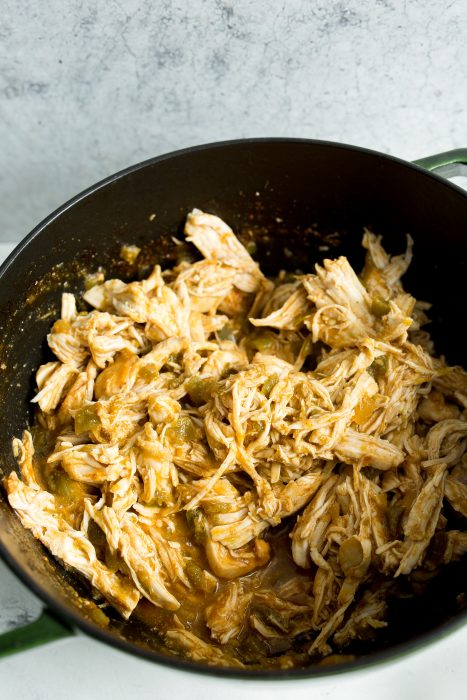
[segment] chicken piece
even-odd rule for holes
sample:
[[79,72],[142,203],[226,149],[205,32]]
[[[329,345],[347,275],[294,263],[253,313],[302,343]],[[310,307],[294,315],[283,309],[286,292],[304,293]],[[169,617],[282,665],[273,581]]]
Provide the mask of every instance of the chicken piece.
[[277,489],[277,494],[280,504],[280,518],[288,517],[302,508],[311,498],[315,493],[321,484],[326,474],[325,470],[317,469],[307,473],[295,480]]
[[[257,537],[270,526],[270,522],[259,517],[253,504],[247,506],[243,500],[234,501],[233,511],[228,511],[217,518],[210,531],[212,539],[232,549],[238,549]],[[305,475],[287,484],[276,488],[275,492],[280,504],[280,509],[277,517],[281,519],[288,517],[302,508],[310,499],[321,483],[322,474],[319,470]],[[209,514],[209,505],[206,509],[206,498],[200,503]],[[226,505],[232,503],[232,495]],[[219,506],[224,503],[216,499]]]
[[435,465],[442,463],[448,466],[457,464],[465,453],[467,430],[467,422],[462,420],[454,419],[445,419],[431,427],[426,436],[425,441],[425,458],[422,463],[424,468],[429,468]]
[[226,644],[233,638],[238,637],[244,627],[247,609],[252,597],[252,593],[243,593],[241,586],[237,581],[230,581],[221,592],[216,595],[205,611],[206,624],[211,631],[211,638],[222,644]]
[[[85,363],[89,356],[89,351],[73,333],[70,324],[66,321],[61,320],[55,323],[52,331],[47,337],[47,341],[50,348],[54,354],[62,363],[71,365],[78,369]],[[67,325],[66,332],[59,332],[58,328],[62,328]]]
[[215,351],[211,353],[202,368],[201,377],[213,377],[220,379],[226,370],[238,371],[248,366],[248,358],[244,350],[237,347],[234,342],[223,341],[221,345],[221,349]]
[[113,572],[97,559],[95,549],[89,540],[83,536],[83,533],[74,529],[58,516],[52,494],[27,485],[18,479],[16,473],[12,472],[3,482],[11,505],[16,511],[23,525],[50,550],[53,555],[75,569],[89,581],[125,619],[129,619],[141,596],[129,580]]
[[151,297],[148,309],[147,322],[145,328],[145,335],[151,340],[157,342],[172,338],[190,338],[189,315],[190,317],[190,300],[185,286],[181,282],[179,288],[175,290],[166,285],[162,285],[156,288],[154,296]]
[[185,264],[178,274],[177,280],[185,282],[190,299],[192,311],[207,313],[215,312],[224,299],[229,295],[232,290],[235,278],[238,273],[236,268],[211,259],[196,262],[190,265]]
[[289,639],[312,629],[311,610],[308,605],[299,605],[279,597],[271,590],[265,588],[254,592],[249,619],[250,626],[265,639],[277,639],[284,638]]
[[[135,330],[133,322],[128,318],[122,318],[108,313],[92,311],[91,313],[77,316],[71,323],[60,321],[54,325],[49,341],[61,327],[57,328],[57,324],[67,323],[66,336],[71,338],[70,343],[77,348],[81,348],[82,361],[86,360],[90,351],[93,360],[99,368],[104,368],[117,352],[125,348],[137,353],[147,349],[147,341],[140,336]],[[77,358],[76,366],[81,358]]]
[[371,480],[365,478],[363,488],[360,489],[360,497],[362,510],[369,515],[371,530],[376,552],[377,559],[381,561],[380,567],[384,574],[392,573],[397,567],[399,561],[396,555],[388,545],[392,545],[387,515],[388,513],[388,507],[386,494],[382,492],[381,488]]
[[[377,391],[377,386],[371,376],[366,373],[361,373],[350,380],[340,396],[341,402],[339,407],[333,407],[333,409],[322,414],[316,419],[310,421],[307,426],[313,431],[309,436],[309,441],[323,447],[316,455],[326,459],[332,459],[334,450],[338,450],[343,440],[345,440],[344,436],[351,432],[347,427],[355,418],[357,411],[362,404],[368,402]],[[312,386],[315,391],[319,388],[321,398],[327,402],[328,398],[332,407],[332,401],[327,390],[316,383]]]
[[185,339],[178,338],[170,338],[157,343],[152,350],[139,359],[138,366],[138,377],[135,386],[135,391],[144,391],[148,389],[148,384],[152,384],[157,378],[162,367],[167,363],[177,357],[180,353],[186,349],[187,345]]
[[229,512],[212,519],[215,523],[211,529],[211,536],[214,542],[218,542],[227,547],[234,550],[239,549],[260,535],[263,531],[269,527],[268,521],[261,518],[254,512],[248,513],[248,507],[243,505],[241,500],[237,511]]
[[359,343],[358,347],[344,350],[339,349],[333,350],[321,356],[313,374],[329,392],[332,400],[336,400],[339,396],[347,381],[355,377],[356,374],[368,369],[379,354],[374,341],[369,338]]
[[167,631],[165,635],[165,641],[168,648],[181,652],[194,662],[203,662],[212,665],[223,667],[243,668],[243,664],[237,659],[227,654],[215,646],[203,641],[193,633],[183,629],[173,629]]
[[165,394],[156,394],[148,397],[148,414],[151,421],[155,427],[161,424],[168,424],[176,421],[181,411],[181,406],[179,402],[170,396]]
[[444,533],[446,542],[443,559],[444,563],[448,563],[459,560],[467,554],[467,533],[463,531],[455,530]]
[[170,610],[176,610],[181,606],[178,601],[166,587],[163,571],[155,542],[145,531],[139,523],[136,515],[128,512],[117,515],[112,508],[105,506],[99,509],[87,502],[86,505],[88,513],[104,533],[111,549],[119,554],[128,568],[129,574],[139,592],[146,598],[155,605]]
[[[198,317],[202,326],[204,334],[203,342],[213,333],[217,333],[227,325],[229,318],[225,315],[219,314],[213,315],[209,315],[200,313]],[[190,316],[190,329],[192,324],[192,318],[197,315],[193,313]],[[193,337],[193,330],[192,335],[193,340],[195,340]]]
[[303,325],[305,318],[311,314],[312,310],[312,306],[308,299],[307,292],[303,286],[299,286],[286,300],[282,306],[267,316],[262,318],[249,318],[250,322],[255,326],[266,326],[293,331],[298,331]]
[[235,550],[231,550],[219,543],[214,542],[208,535],[206,542],[205,549],[209,565],[214,574],[220,578],[227,579],[234,579],[246,575],[256,569],[266,565],[270,558],[270,547],[268,543],[261,539],[257,539],[245,546]]
[[238,270],[233,282],[239,290],[248,293],[255,293],[258,289],[263,277],[257,264],[253,260],[245,248],[236,237],[228,225],[216,216],[195,209],[186,216],[185,235],[188,241],[193,243],[207,260],[222,263]]
[[63,321],[70,322],[74,321],[77,315],[76,300],[74,294],[68,293],[63,293],[61,303],[61,318]]
[[136,440],[136,460],[137,468],[143,482],[143,489],[140,499],[142,503],[147,504],[155,503],[161,505],[173,503],[174,491],[178,484],[178,472],[172,461],[170,450],[162,445],[157,434],[149,421],[144,427],[142,432]]
[[252,498],[252,492],[246,491],[242,496],[239,490],[232,484],[228,478],[224,476],[219,478],[207,491],[205,486],[210,482],[206,479],[202,479],[186,484],[181,485],[179,490],[184,500],[192,500],[194,495],[201,493],[201,500],[196,499],[200,504],[209,519],[210,524],[230,522],[237,520],[248,511],[248,505]]
[[418,414],[421,419],[427,422],[434,423],[448,419],[455,419],[459,417],[459,409],[453,404],[447,404],[442,393],[438,391],[432,391],[428,396],[420,401],[418,408]]
[[87,365],[86,369],[78,374],[61,404],[59,410],[58,415],[61,423],[65,423],[69,421],[71,417],[75,416],[76,412],[83,408],[91,402],[93,397],[95,380],[97,373],[97,368],[94,362],[90,360]]
[[359,531],[358,535],[354,534],[343,541],[339,548],[339,564],[346,578],[362,580],[365,576],[371,563],[372,549],[372,544],[370,536],[370,519],[368,514],[364,514],[361,519]]
[[206,444],[193,442],[182,450],[177,450],[173,457],[176,466],[187,474],[198,478],[209,477],[217,471],[216,463],[213,455],[209,450]]
[[[303,284],[310,301],[316,305],[318,311],[313,320],[313,341],[320,339],[333,347],[341,347],[351,345],[360,339],[372,336],[372,327],[373,319],[369,309],[372,301],[345,257],[341,257],[336,260],[325,260],[322,266],[316,265],[316,275],[311,275],[303,279]],[[323,312],[331,314],[337,325],[323,324],[322,317]]]
[[324,542],[327,529],[332,519],[332,512],[334,505],[334,491],[339,478],[333,474],[321,485],[318,491],[304,511],[302,515],[298,517],[292,533],[292,551],[294,562],[304,568],[308,568],[312,562],[317,566],[328,570],[329,564],[324,560],[320,551]]
[[373,294],[375,294],[384,299],[390,299],[402,291],[402,286],[399,280],[407,270],[412,259],[413,239],[407,235],[407,248],[404,254],[392,257],[386,253],[381,244],[382,236],[377,236],[366,230],[365,231],[362,242],[363,247],[368,250],[367,254],[365,264],[361,277],[367,289]]
[[127,511],[131,508],[137,511],[142,490],[141,481],[137,475],[136,460],[133,451],[130,451],[121,458],[122,469],[118,478],[114,481],[104,485],[106,502],[111,503],[113,510],[120,515],[122,513]]
[[98,422],[90,428],[90,436],[94,441],[105,443],[110,442],[122,446],[134,435],[139,431],[141,424],[147,417],[147,403],[135,394],[120,394],[107,399],[97,401],[93,406]]
[[418,566],[434,534],[437,524],[442,505],[446,475],[446,464],[438,464],[433,470],[432,475],[426,480],[411,509],[408,517],[404,525],[404,533],[405,537],[402,560],[395,574],[396,577],[402,574],[408,575],[414,568]]
[[53,362],[41,366],[36,375],[36,379],[39,390],[35,397],[32,399],[32,403],[38,403],[41,410],[45,413],[49,413],[55,409],[58,405],[71,385],[72,381],[77,374],[77,370],[73,364],[62,364],[58,362]]
[[296,291],[303,288],[301,280],[297,279],[296,281],[279,284],[273,287],[269,292],[262,309],[262,318],[269,316],[283,307],[289,298],[293,296]]
[[449,475],[446,480],[445,487],[445,495],[451,506],[458,512],[465,517],[467,517],[467,484]]
[[[185,572],[187,562],[182,554],[182,549],[180,543],[170,539],[170,532],[163,533],[159,531],[154,527],[149,528],[149,534],[155,545],[162,567],[164,568],[166,577],[173,583],[179,581],[187,588],[191,588],[191,583]],[[216,581],[209,572],[204,572],[204,576],[212,578],[214,586],[216,586]]]
[[316,265],[317,275],[311,275],[303,279],[303,284],[308,294],[308,298],[316,304],[317,311],[307,324],[313,334],[313,341],[321,340],[332,347],[337,348],[354,345],[365,338],[378,338],[403,342],[407,339],[407,329],[412,325],[412,319],[392,301],[382,303],[377,299],[372,299],[359,280],[346,258],[341,257],[336,260],[324,260],[323,267]]
[[121,352],[117,353],[112,363],[107,366],[99,375],[95,383],[95,395],[97,399],[107,399],[118,394],[127,392],[132,389],[136,379],[139,368],[139,358],[134,353],[127,349],[123,349]]
[[234,286],[228,294],[221,302],[219,305],[218,310],[224,314],[229,318],[243,318],[248,316],[254,302],[254,294],[242,291]]
[[[378,381],[378,393],[368,415],[359,422],[361,431],[375,436],[381,436],[406,430],[412,422],[422,391],[421,387],[425,381],[429,381],[428,377],[421,378],[419,371],[412,366],[412,361],[405,357],[396,358],[388,355],[378,355],[368,370],[374,372]],[[404,362],[410,360],[410,366]],[[379,375],[382,371],[384,376]],[[388,371],[384,372],[386,366]]]
[[311,621],[314,629],[319,629],[326,621],[330,616],[335,606],[334,604],[337,598],[339,587],[332,567],[328,566],[327,568],[319,567],[316,571],[313,581],[313,602],[314,602]]
[[23,432],[22,440],[14,438],[12,442],[12,447],[13,453],[18,462],[20,469],[21,477],[24,483],[30,488],[38,490],[40,487],[38,483],[33,461],[35,452],[31,433],[28,430]]
[[62,443],[61,448],[51,454],[47,460],[48,464],[60,463],[65,472],[74,480],[88,484],[95,485],[102,484],[107,481],[112,481],[118,478],[122,471],[122,463],[118,448],[114,445],[95,444],[86,445],[66,446]]
[[200,509],[189,511],[187,517],[192,524],[196,541],[203,544],[210,567],[213,573],[220,578],[231,579],[245,575],[257,568],[264,566],[270,559],[270,547],[264,540],[257,539],[242,547],[232,550],[217,542],[213,541],[207,519]]
[[127,286],[125,283],[117,279],[111,279],[102,284],[94,285],[82,295],[85,302],[102,312],[113,311],[113,298],[115,294],[124,290]]
[[111,362],[116,354],[125,349],[135,352],[133,344],[125,338],[119,335],[101,335],[91,331],[88,337],[89,348],[91,352],[92,359],[99,368],[105,368],[107,364]]
[[462,408],[467,408],[467,371],[459,366],[447,367],[443,366],[439,374],[433,380],[434,387],[450,398],[454,399]]
[[183,508],[188,511],[193,509],[209,494],[219,481],[224,474],[225,473],[232,469],[236,462],[237,452],[235,445],[230,442],[228,451],[225,457],[213,475],[201,485],[201,487],[196,494]]
[[345,433],[336,447],[335,451],[336,457],[344,462],[356,463],[357,462],[362,465],[369,465],[381,470],[391,469],[401,464],[404,458],[404,454],[402,450],[393,445],[387,440],[375,437],[349,429]]
[[351,578],[346,578],[344,581],[337,597],[337,602],[338,608],[328,619],[322,628],[319,634],[308,649],[308,653],[312,655],[317,653],[323,655],[327,655],[330,650],[327,641],[333,633],[341,624],[344,618],[345,613],[353,601],[359,585],[359,581]]
[[387,603],[385,599],[385,590],[384,588],[374,592],[365,591],[360,601],[354,609],[343,627],[334,634],[333,640],[340,648],[344,647],[355,639],[364,640],[374,636],[374,631],[383,627],[386,627],[388,623],[382,619],[387,614]]
[[265,316],[264,309],[275,289],[275,283],[264,277],[263,277],[255,294],[252,302],[245,309],[245,317],[247,315],[255,317]]
[[149,318],[149,312],[150,300],[143,290],[142,284],[138,282],[132,282],[119,291],[113,294],[112,301],[113,308],[118,315],[129,317],[136,323],[146,323]]

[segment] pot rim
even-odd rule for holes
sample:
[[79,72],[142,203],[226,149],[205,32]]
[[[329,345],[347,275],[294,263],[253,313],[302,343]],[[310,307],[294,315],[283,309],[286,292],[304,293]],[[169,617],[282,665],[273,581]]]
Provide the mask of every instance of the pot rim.
[[[175,669],[198,674],[243,680],[249,679],[264,680],[302,680],[333,676],[383,665],[402,658],[408,653],[414,653],[445,637],[463,626],[467,620],[467,609],[441,625],[414,638],[352,661],[326,666],[311,665],[305,668],[279,669],[239,669],[211,666],[164,654],[129,641],[79,615],[75,610],[53,599],[26,571],[0,540],[0,556],[15,575],[40,599],[58,615],[93,638],[138,657]],[[139,162],[108,176],[82,191],[60,206],[44,219],[25,236],[0,266],[0,280],[23,250],[53,221],[76,204],[101,189],[141,169],[193,152],[254,144],[297,144],[328,147],[367,154],[417,171],[423,176],[435,179],[440,185],[448,188],[467,199],[467,192],[460,187],[414,163],[375,150],[333,141],[288,137],[255,137],[207,143],[176,150]]]

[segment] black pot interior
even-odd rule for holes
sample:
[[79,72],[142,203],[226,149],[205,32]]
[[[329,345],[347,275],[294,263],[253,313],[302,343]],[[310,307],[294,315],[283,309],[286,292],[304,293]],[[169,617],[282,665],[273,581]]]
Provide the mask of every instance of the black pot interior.
[[[283,269],[309,271],[323,258],[346,254],[358,268],[364,260],[360,243],[364,226],[384,235],[389,252],[403,252],[406,232],[415,239],[415,257],[404,284],[416,297],[433,302],[431,331],[439,351],[452,363],[466,363],[461,331],[465,310],[467,196],[457,189],[409,165],[372,152],[331,144],[293,140],[260,140],[228,143],[188,150],[143,164],[90,190],[38,227],[3,271],[0,281],[1,368],[0,373],[0,468],[2,476],[16,467],[10,448],[12,436],[19,436],[30,420],[34,370],[44,361],[46,333],[59,312],[61,291],[82,292],[84,275],[102,266],[107,277],[118,276],[126,279],[144,276],[155,261],[165,266],[173,264],[176,248],[170,236],[179,234],[187,211],[196,206],[222,216],[243,237],[255,236],[257,257],[267,274]],[[109,630],[100,630],[88,617],[83,601],[91,596],[88,588],[58,565],[19,523],[0,492],[0,544],[8,560],[27,583],[57,609],[103,639],[158,660],[170,659],[155,637],[133,622],[112,621]],[[448,625],[461,620],[466,583],[466,562],[449,567],[423,598],[394,604],[389,628],[381,633],[379,644],[354,649],[366,663],[403,650],[405,644],[440,634]],[[134,243],[144,249],[133,268],[118,257],[123,243]],[[332,668],[311,667],[306,673],[331,672]]]

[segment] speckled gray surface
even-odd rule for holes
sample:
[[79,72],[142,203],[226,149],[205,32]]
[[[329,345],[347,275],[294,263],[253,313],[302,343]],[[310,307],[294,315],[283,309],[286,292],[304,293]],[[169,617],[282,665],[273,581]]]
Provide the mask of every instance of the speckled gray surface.
[[390,152],[409,159],[467,143],[467,5],[465,0],[290,0],[234,0],[150,1],[122,0],[67,2],[60,0],[3,0],[0,18],[0,240],[19,240],[39,220],[75,193],[116,170],[159,153],[202,142],[255,135],[287,135],[339,140]]
[[[75,193],[116,170],[156,154],[202,142],[249,136],[284,135],[337,140],[374,148],[409,159],[467,144],[467,2],[463,0],[258,0],[125,1],[77,2],[22,0],[2,0],[0,18],[0,241],[18,241],[42,218]],[[179,675],[113,652],[83,637],[15,657],[0,665],[1,699],[126,698],[137,692],[139,698],[205,698],[207,686],[227,698],[284,698],[285,687],[228,684]],[[331,698],[411,698],[422,695],[426,700],[455,697],[467,683],[467,666],[462,662],[467,636],[464,630],[429,650],[396,665],[353,678],[294,686],[294,697]],[[41,605],[0,563],[0,632],[36,616]],[[111,667],[102,684],[101,669]]]

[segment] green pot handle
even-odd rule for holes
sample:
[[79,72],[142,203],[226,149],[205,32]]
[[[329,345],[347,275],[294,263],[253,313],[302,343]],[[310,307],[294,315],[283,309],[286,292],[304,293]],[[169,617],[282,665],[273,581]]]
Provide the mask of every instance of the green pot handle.
[[22,627],[17,628],[0,635],[0,658],[73,635],[73,630],[64,622],[58,619],[54,614],[45,609],[37,620]]
[[458,176],[467,176],[467,148],[460,148],[422,158],[414,161],[414,164],[426,169],[432,172],[447,178]]

